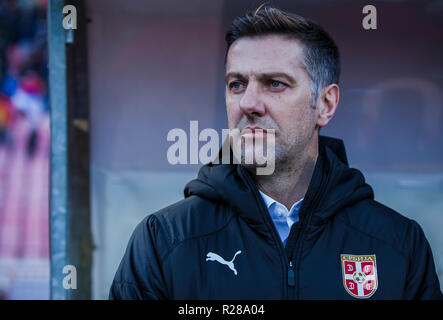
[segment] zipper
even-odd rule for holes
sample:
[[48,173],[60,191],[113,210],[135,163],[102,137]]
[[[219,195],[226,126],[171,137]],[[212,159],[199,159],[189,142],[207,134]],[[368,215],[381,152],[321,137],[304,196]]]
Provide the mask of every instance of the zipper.
[[[294,282],[299,279],[299,272],[298,272],[300,264],[300,259],[302,244],[303,242],[306,229],[310,223],[312,212],[308,212],[306,219],[306,223],[301,224],[301,225],[296,238],[295,241],[295,246],[292,252],[293,252],[293,256],[291,258],[293,257],[296,264],[298,266],[296,270],[295,265],[294,267]],[[299,287],[297,287],[295,292],[294,293],[294,297],[295,299],[299,299]],[[297,273],[295,272],[297,269]]]
[[297,273],[298,267],[296,267],[298,259],[297,256],[297,248],[300,242],[301,236],[301,231],[302,225],[300,220],[291,227],[290,234],[291,240],[289,237],[286,243],[285,253],[287,254],[288,258],[287,284],[288,288],[288,299],[294,300],[297,296],[295,290],[299,288],[296,286],[297,280]]
[[[321,195],[321,192],[316,192],[318,193],[313,194],[312,198],[308,200],[309,207],[302,207],[299,212],[299,221],[296,223],[300,223],[300,228],[297,233],[295,239],[295,245],[291,255],[291,262],[293,257],[298,269],[294,268],[294,282],[299,279],[300,260],[302,244],[304,240],[306,229],[310,226],[313,214],[316,208],[316,204]],[[298,285],[295,295],[294,299],[299,299],[300,292],[299,291],[300,287]],[[297,269],[297,274],[295,271]]]
[[[292,229],[298,224],[293,232],[294,233],[292,237],[294,244],[292,248],[288,250],[288,254],[286,253],[286,249],[283,245],[273,222],[266,207],[265,207],[260,195],[257,188],[249,175],[244,168],[240,164],[240,171],[254,193],[262,208],[261,212],[265,214],[265,218],[271,226],[271,231],[274,239],[278,239],[281,254],[284,258],[286,262],[287,274],[286,299],[299,299],[300,291],[299,293],[300,286],[296,286],[296,281],[299,280],[300,259],[302,244],[305,234],[307,228],[310,224],[313,213],[316,209],[318,201],[322,196],[324,188],[316,190],[316,192],[308,196],[309,187],[305,195],[304,204],[300,209],[299,214],[299,221],[290,228]],[[317,166],[322,165],[321,158],[321,153],[320,151],[318,157],[311,180],[310,185],[315,178],[319,179],[318,185],[322,186],[324,177],[323,176],[315,177],[315,174]],[[288,240],[285,245],[288,246]]]
[[[321,193],[319,192],[311,196],[313,200],[305,198],[304,201],[309,200],[310,206],[309,208],[302,205],[302,210],[299,211],[299,221],[294,224],[291,229],[296,228],[296,229],[292,231],[294,233],[293,238],[295,243],[288,256],[286,249],[283,245],[276,228],[266,207],[265,207],[257,188],[249,175],[244,168],[240,166],[240,172],[242,173],[243,177],[248,183],[251,190],[261,205],[261,213],[264,214],[265,218],[270,226],[273,237],[279,243],[280,253],[286,262],[287,274],[286,299],[299,299],[299,287],[296,287],[296,282],[298,279],[298,269],[300,268],[295,266],[300,264],[300,258],[299,260],[302,244],[306,229],[310,223],[315,207],[311,203],[316,203]],[[307,214],[303,213],[307,210]],[[286,246],[289,244],[286,241]],[[306,220],[303,224],[302,222]]]
[[289,261],[288,274],[288,286],[293,287],[295,287],[295,275],[294,268],[292,262],[293,261]]
[[[289,283],[293,284],[291,287],[295,286],[295,274],[292,261],[292,257],[291,260],[286,253],[286,251],[280,238],[274,223],[271,218],[269,212],[265,206],[260,195],[257,188],[248,173],[244,171],[245,169],[240,165],[240,171],[244,178],[248,183],[251,190],[254,194],[256,199],[260,204],[261,210],[262,215],[264,215],[266,221],[268,221],[268,226],[269,224],[271,229],[271,233],[273,236],[274,240],[277,240],[280,251],[280,254],[283,258],[285,263],[285,267],[288,268],[287,273],[287,284],[285,292],[286,298],[284,299],[289,299],[289,290],[288,290]],[[290,295],[293,296],[293,294]]]

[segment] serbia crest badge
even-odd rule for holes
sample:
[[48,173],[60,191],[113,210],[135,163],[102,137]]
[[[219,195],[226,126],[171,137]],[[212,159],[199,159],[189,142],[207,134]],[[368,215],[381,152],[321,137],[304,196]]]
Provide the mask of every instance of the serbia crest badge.
[[371,255],[361,255],[341,254],[341,261],[343,280],[343,284],[347,292],[353,297],[363,299],[371,297],[377,289],[378,285],[376,262],[376,258],[375,254]]

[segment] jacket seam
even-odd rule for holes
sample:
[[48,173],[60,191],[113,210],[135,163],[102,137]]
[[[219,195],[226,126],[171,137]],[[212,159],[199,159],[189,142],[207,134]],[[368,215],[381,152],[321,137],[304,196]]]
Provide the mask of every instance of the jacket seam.
[[163,224],[162,224],[160,219],[154,214],[151,214],[150,217],[157,222],[158,225],[160,229],[160,231],[163,235],[163,236],[167,241],[170,245],[172,245],[172,241],[168,236],[167,232],[164,229]]
[[397,252],[409,263],[410,258],[409,257],[407,254],[403,253],[400,249],[396,248],[393,244],[390,243],[385,240],[381,239],[362,230],[354,226],[340,217],[338,217],[336,218],[348,227],[354,229],[354,230],[363,234],[370,238],[374,239],[383,243],[391,247]]
[[161,262],[162,266],[164,263],[169,257],[172,252],[180,245],[187,241],[205,237],[217,233],[221,231],[228,226],[229,223],[233,220],[235,216],[236,215],[232,214],[232,217],[229,218],[224,225],[217,229],[208,233],[203,234],[195,236],[192,236],[182,240],[173,245],[171,249],[167,252]]

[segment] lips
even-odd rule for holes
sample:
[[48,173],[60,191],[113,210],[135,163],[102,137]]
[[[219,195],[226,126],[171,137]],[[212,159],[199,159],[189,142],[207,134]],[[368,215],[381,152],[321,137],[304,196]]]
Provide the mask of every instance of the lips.
[[242,135],[252,133],[253,135],[262,133],[263,135],[267,134],[267,130],[257,126],[253,127],[249,127],[249,126],[242,130]]

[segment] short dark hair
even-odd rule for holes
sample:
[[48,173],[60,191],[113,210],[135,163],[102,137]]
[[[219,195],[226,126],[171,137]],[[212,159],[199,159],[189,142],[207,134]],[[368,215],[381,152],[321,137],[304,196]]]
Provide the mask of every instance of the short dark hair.
[[304,58],[302,62],[303,67],[310,77],[311,81],[311,106],[315,108],[319,92],[324,87],[330,84],[339,82],[340,64],[339,50],[331,36],[319,25],[315,22],[311,20],[295,14],[283,11],[275,7],[261,5],[254,11],[249,12],[244,16],[234,19],[231,26],[226,35],[227,48],[225,62],[230,47],[235,40],[245,37],[253,37],[269,35],[280,35],[299,40],[304,46]]

